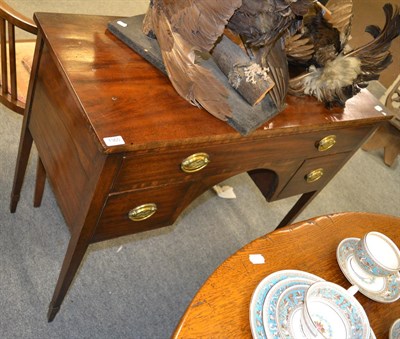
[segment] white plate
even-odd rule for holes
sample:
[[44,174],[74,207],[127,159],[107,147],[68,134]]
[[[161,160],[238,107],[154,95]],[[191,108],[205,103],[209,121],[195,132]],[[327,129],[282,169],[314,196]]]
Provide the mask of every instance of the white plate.
[[[313,282],[318,281],[324,281],[320,277],[303,271],[297,270],[283,270],[281,271],[275,272],[269,275],[260,282],[253,293],[250,305],[250,325],[253,337],[254,338],[266,338],[267,336],[266,332],[264,328],[263,317],[263,309],[266,298],[268,293],[274,285],[283,280],[288,279],[294,278],[303,279],[309,279]],[[268,329],[269,335],[268,337],[275,338],[270,334],[274,332],[269,331]],[[272,317],[275,318],[275,310]],[[273,320],[271,325],[274,327]]]
[[301,320],[305,294],[310,285],[305,285],[295,285],[288,288],[284,291],[282,293],[278,300],[276,308],[276,319],[280,338],[304,339],[305,337],[302,330]]
[[389,339],[399,339],[400,337],[400,318],[393,323],[390,329],[389,335]]
[[358,264],[354,256],[354,250],[357,243],[360,239],[356,238],[346,238],[340,242],[337,248],[336,255],[339,266],[343,273],[350,283],[359,287],[359,291],[370,299],[380,302],[389,303],[393,302],[400,298],[400,274],[398,273],[390,275],[386,277],[377,277],[370,274],[361,268]]

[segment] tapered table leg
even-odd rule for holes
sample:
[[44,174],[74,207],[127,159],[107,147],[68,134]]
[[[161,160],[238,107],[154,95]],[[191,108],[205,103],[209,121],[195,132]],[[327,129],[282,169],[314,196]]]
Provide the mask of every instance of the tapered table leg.
[[318,191],[312,191],[314,192],[309,192],[302,195],[296,203],[286,215],[283,219],[278,226],[278,228],[281,227],[288,225],[294,221],[294,220],[304,209],[313,199],[316,195],[317,195]]
[[19,147],[18,155],[16,165],[14,177],[13,186],[11,193],[10,210],[11,214],[15,212],[20,196],[20,194],[25,174],[32,145],[33,141],[32,136],[28,129],[26,127],[22,132],[21,141]]
[[69,243],[66,255],[65,256],[57,283],[53,296],[52,300],[50,304],[47,316],[49,322],[53,321],[58,312],[66,294],[77,271],[79,267],[83,257],[87,249],[89,244],[86,238],[81,236],[79,235],[73,235]]
[[34,198],[34,207],[40,207],[43,195],[46,177],[46,172],[40,157],[38,157],[37,163],[36,180]]

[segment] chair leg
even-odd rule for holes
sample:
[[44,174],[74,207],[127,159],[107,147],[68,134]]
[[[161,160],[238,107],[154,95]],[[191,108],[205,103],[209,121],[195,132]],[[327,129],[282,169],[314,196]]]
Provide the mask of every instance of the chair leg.
[[377,150],[382,148],[386,145],[387,141],[386,130],[385,126],[380,126],[374,133],[362,146],[362,149],[367,152]]
[[41,205],[45,184],[46,176],[46,172],[44,168],[43,164],[39,156],[38,159],[37,164],[36,179],[34,197],[34,201],[33,203],[34,207],[38,207]]

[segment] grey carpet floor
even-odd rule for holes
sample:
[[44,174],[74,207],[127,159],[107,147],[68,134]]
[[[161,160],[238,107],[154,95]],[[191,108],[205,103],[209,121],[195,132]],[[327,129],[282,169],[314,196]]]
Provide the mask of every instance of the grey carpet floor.
[[[188,304],[200,286],[223,260],[250,241],[273,230],[298,197],[294,197],[268,204],[246,174],[233,177],[225,183],[234,187],[237,199],[225,200],[208,191],[191,204],[171,227],[108,241],[91,246],[54,322],[49,324],[46,320],[47,307],[52,295],[69,239],[69,232],[50,189],[47,185],[41,208],[32,208],[36,153],[32,153],[19,205],[16,214],[10,214],[8,208],[22,119],[0,105],[0,338],[169,338]],[[391,169],[384,165],[381,152],[369,153],[360,150],[299,217],[299,220],[330,213],[345,211],[364,211],[389,214],[400,216],[400,168],[399,159]],[[42,3],[52,5],[55,9],[57,2],[68,6],[76,1],[14,1],[8,2],[25,6]],[[82,1],[100,6],[109,2],[103,1]]]

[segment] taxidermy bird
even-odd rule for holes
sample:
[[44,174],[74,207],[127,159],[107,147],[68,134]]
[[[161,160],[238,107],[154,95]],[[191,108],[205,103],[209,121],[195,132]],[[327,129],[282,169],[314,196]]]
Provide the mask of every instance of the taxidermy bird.
[[285,36],[296,31],[301,26],[302,16],[306,14],[315,1],[311,0],[243,0],[242,6],[236,10],[232,17],[229,21],[227,27],[241,37],[249,57],[253,59],[264,68],[269,70],[275,84],[270,93],[278,109],[282,109],[284,104],[288,88],[289,74],[287,64],[287,59],[283,40]]
[[208,112],[222,120],[226,120],[231,115],[232,109],[229,103],[227,88],[214,72],[204,66],[204,62],[211,58],[218,48],[218,44],[224,39],[224,31],[228,28],[242,39],[250,60],[257,64],[250,70],[254,73],[268,73],[276,84],[271,91],[277,107],[282,108],[287,89],[288,77],[287,62],[282,38],[285,31],[289,29],[294,30],[298,29],[300,16],[306,13],[313,2],[312,0],[228,0],[224,1],[206,0],[151,0],[144,24],[144,33],[154,33],[160,47],[164,64],[171,82],[176,90],[181,96],[194,105],[205,108]]
[[400,33],[400,21],[399,8],[390,4],[385,4],[383,8],[386,20],[383,28],[371,25],[366,28],[366,32],[370,33],[373,39],[365,45],[353,50],[349,47],[349,39],[351,31],[352,9],[352,0],[330,0],[326,5],[329,15],[317,6],[304,17],[303,26],[297,33],[286,39],[286,49],[290,65],[294,66],[298,69],[307,69],[304,73],[290,79],[289,86],[289,93],[296,95],[312,95],[329,106],[337,104],[344,105],[345,101],[359,92],[361,88],[366,87],[369,81],[378,79],[380,73],[393,61],[389,50],[391,43]]

